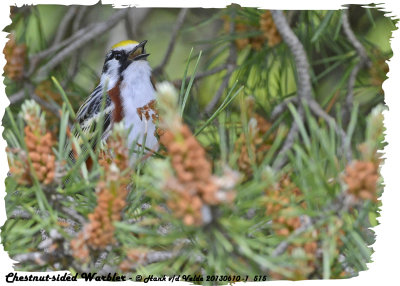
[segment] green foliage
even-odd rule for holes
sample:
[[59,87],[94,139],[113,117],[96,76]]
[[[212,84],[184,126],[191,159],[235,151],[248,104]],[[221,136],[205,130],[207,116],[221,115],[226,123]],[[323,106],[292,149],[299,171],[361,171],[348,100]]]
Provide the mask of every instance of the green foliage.
[[[227,9],[212,11],[211,16],[199,10],[190,11],[199,22],[187,24],[183,29],[184,40],[178,40],[181,63],[172,59],[172,66],[160,78],[174,79],[182,76],[180,88],[170,106],[164,102],[170,113],[162,119],[170,123],[177,118],[190,127],[193,137],[205,150],[204,158],[212,167],[212,179],[225,179],[224,184],[231,183],[236,195],[233,202],[202,207],[203,224],[199,225],[185,223],[168,204],[167,182],[180,172],[173,167],[174,155],[163,147],[153,156],[144,160],[147,151],[141,147],[136,163],[120,173],[130,177],[129,192],[121,219],[113,221],[115,242],[104,249],[90,249],[89,261],[83,262],[71,251],[71,241],[78,239],[99,203],[99,186],[108,170],[100,163],[104,150],[101,145],[93,149],[75,118],[75,111],[98,79],[98,67],[104,56],[95,57],[95,64],[81,56],[76,57],[78,81],[68,70],[74,67],[66,60],[51,71],[51,82],[61,104],[48,100],[57,110],[56,114],[42,105],[34,115],[46,128],[47,133],[54,128],[52,151],[56,159],[55,179],[48,185],[37,179],[26,137],[26,109],[18,101],[6,109],[3,135],[7,142],[10,168],[23,159],[33,180],[29,183],[20,183],[15,167],[6,181],[6,207],[8,220],[2,227],[1,240],[10,257],[21,258],[20,254],[40,253],[40,262],[22,258],[16,269],[23,271],[69,270],[73,272],[111,270],[121,272],[121,263],[129,260],[128,275],[173,275],[178,273],[196,275],[240,275],[242,280],[247,276],[254,280],[256,275],[265,274],[269,279],[326,279],[356,276],[370,263],[374,234],[369,228],[377,224],[379,201],[350,198],[344,179],[353,165],[345,157],[344,147],[348,146],[353,151],[353,160],[380,163],[379,153],[385,145],[382,113],[384,99],[381,85],[371,84],[371,74],[365,68],[358,74],[354,90],[354,104],[349,122],[342,122],[342,111],[352,70],[359,60],[359,56],[342,32],[342,11],[287,11],[286,16],[291,19],[290,26],[303,45],[309,61],[314,99],[333,120],[326,121],[312,113],[304,102],[304,112],[294,100],[272,120],[271,113],[277,105],[297,95],[296,66],[289,48],[283,41],[271,47],[265,42],[259,50],[249,44],[241,50],[235,46],[235,69],[223,91],[221,99],[208,117],[202,111],[217,92],[227,71],[224,69],[201,80],[196,79],[199,74],[225,63],[236,40],[246,38],[251,39],[261,35],[260,17],[266,12],[258,9],[231,6]],[[68,8],[38,6],[17,10],[7,31],[15,33],[17,42],[27,44],[30,57],[48,48],[56,32],[47,27],[44,11],[62,12]],[[392,54],[385,46],[389,39],[387,34],[376,32],[394,23],[377,10],[350,8],[359,25],[354,31],[374,62],[374,50],[384,59]],[[223,15],[237,17],[250,28],[244,32],[236,29],[233,34],[220,28],[216,38],[196,34],[197,30],[219,27]],[[282,169],[273,169],[293,123],[297,124],[299,133],[286,153],[287,161]],[[26,97],[31,96],[37,84],[34,72],[26,82],[8,81],[7,95],[27,88]],[[103,53],[106,35],[76,52],[84,54],[91,50],[96,54]],[[164,14],[168,22],[176,10],[156,10],[144,23]],[[129,261],[130,250],[139,250],[147,255],[144,261]],[[149,38],[149,46],[160,54],[154,32]],[[75,146],[78,159],[73,163],[69,158],[71,146]],[[98,5],[88,9],[109,13],[110,8]],[[94,161],[93,167],[89,171],[84,163],[88,156]],[[380,176],[374,194],[378,198],[382,191]],[[277,202],[270,204],[278,194],[279,211],[270,212]],[[82,23],[83,28],[92,22],[94,11]],[[73,129],[79,133],[82,145],[69,132]],[[97,124],[94,137],[103,133],[102,124]],[[228,176],[227,170],[240,175],[241,180]],[[301,226],[291,228],[291,219],[299,221]],[[340,127],[346,134],[345,141],[337,131]],[[56,116],[56,124],[50,126],[50,116]],[[291,229],[287,235],[279,234],[281,230]],[[178,132],[168,124],[168,131]],[[246,100],[254,97],[253,106]],[[373,42],[383,43],[379,48]],[[206,286],[216,284],[205,281]],[[315,246],[319,251],[309,251]]]

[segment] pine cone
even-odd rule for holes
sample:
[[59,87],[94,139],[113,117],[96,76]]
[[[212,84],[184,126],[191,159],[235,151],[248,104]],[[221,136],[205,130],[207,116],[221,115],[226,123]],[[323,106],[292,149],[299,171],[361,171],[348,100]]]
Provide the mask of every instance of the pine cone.
[[18,155],[11,158],[11,154],[9,154],[11,173],[16,174],[18,182],[22,184],[31,184],[33,181],[33,175],[30,170],[29,159],[32,164],[33,170],[37,179],[43,184],[46,185],[52,184],[57,172],[55,155],[53,153],[52,148],[54,144],[51,133],[46,130],[46,124],[43,113],[42,113],[39,105],[32,100],[27,100],[22,104],[20,115],[27,125],[24,128],[24,139],[27,149],[27,153],[21,151],[20,149]]
[[212,182],[211,163],[205,158],[205,151],[195,138],[191,132],[187,125],[182,125],[180,130],[174,132],[166,130],[160,141],[166,148],[171,157],[171,164],[176,173],[176,178],[169,178],[166,183],[165,188],[171,192],[171,196],[167,203],[177,217],[182,218],[186,225],[198,225],[202,224],[201,208],[204,203],[217,205],[219,201],[216,196],[218,190],[216,185]]
[[263,14],[261,15],[259,25],[260,23],[260,29],[263,33],[264,38],[268,40],[268,46],[273,47],[280,43],[282,40],[274,22],[270,11],[268,10]]
[[24,70],[26,58],[26,47],[24,44],[18,45],[15,40],[15,38],[12,34],[9,36],[9,40],[6,44],[3,50],[5,57],[7,62],[4,68],[4,73],[5,71],[6,76],[15,81],[19,81],[23,79],[24,74]]
[[28,155],[31,161],[38,179],[42,184],[48,185],[52,183],[54,179],[56,171],[56,159],[53,153],[52,148],[54,144],[51,133],[47,131],[44,135],[40,130],[34,129],[32,131],[32,126],[27,125],[24,130],[25,134],[25,143],[27,147],[28,151]]
[[346,173],[343,179],[348,187],[347,191],[355,197],[362,200],[368,200],[377,201],[377,182],[379,177],[376,164],[371,162],[361,161],[356,161],[346,167]]
[[[275,133],[272,133],[267,137],[264,136],[269,129],[270,129],[272,125],[260,115],[255,113],[256,114],[249,114],[250,117],[248,130],[249,130],[248,138],[246,138],[245,134],[241,134],[237,141],[235,143],[235,151],[239,153],[238,164],[239,170],[243,172],[248,178],[252,176],[253,170],[253,165],[259,165],[264,159],[267,152],[270,148],[273,143],[275,137]],[[247,144],[246,140],[250,140],[250,145]],[[250,153],[254,157],[252,159]]]
[[212,166],[206,156],[206,152],[197,140],[187,125],[182,123],[182,119],[179,115],[177,101],[177,92],[171,84],[165,83],[157,85],[160,115],[160,125],[164,128],[164,132],[160,138],[160,143],[165,146],[167,155],[172,159],[170,160],[174,173],[165,178],[164,188],[168,195],[167,201],[167,205],[173,212],[174,216],[182,220],[184,224],[198,226],[204,224],[202,209],[204,205],[215,205],[232,201],[236,193],[232,189],[239,177],[228,173],[221,176],[214,176],[212,173]]
[[122,123],[114,125],[113,131],[108,140],[108,150],[101,153],[99,163],[103,168],[103,173],[97,185],[96,193],[97,197],[97,205],[92,213],[88,215],[89,221],[80,232],[77,237],[71,240],[71,246],[74,250],[74,257],[78,259],[86,258],[86,252],[92,249],[103,249],[107,246],[116,242],[114,236],[115,229],[113,222],[122,220],[121,212],[126,205],[126,199],[128,192],[127,187],[130,181],[130,174],[124,172],[129,166],[129,152],[126,143],[126,134]]

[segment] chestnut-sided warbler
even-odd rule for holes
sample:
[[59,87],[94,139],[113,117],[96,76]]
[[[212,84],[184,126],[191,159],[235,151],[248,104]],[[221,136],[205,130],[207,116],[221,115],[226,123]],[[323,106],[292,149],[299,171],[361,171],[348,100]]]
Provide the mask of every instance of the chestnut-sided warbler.
[[[124,127],[129,130],[128,139],[128,144],[136,152],[141,146],[146,147],[146,150],[157,150],[159,145],[156,135],[156,128],[155,123],[157,116],[155,109],[155,88],[152,79],[152,70],[147,60],[148,55],[145,51],[146,40],[139,43],[135,41],[127,40],[114,45],[106,55],[99,84],[82,105],[77,112],[76,119],[91,144],[95,144],[95,138],[89,134],[98,126],[100,118],[103,118],[103,132],[100,141],[105,142],[109,136],[115,123],[123,121]],[[105,101],[104,111],[101,115],[103,97]]]

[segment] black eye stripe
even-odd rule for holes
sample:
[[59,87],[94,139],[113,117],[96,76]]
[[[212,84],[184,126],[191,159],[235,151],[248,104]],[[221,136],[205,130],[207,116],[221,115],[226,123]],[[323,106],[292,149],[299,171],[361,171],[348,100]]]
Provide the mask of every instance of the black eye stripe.
[[119,73],[121,74],[124,69],[129,65],[128,56],[128,55],[125,51],[121,50],[116,50],[118,51],[111,51],[107,53],[105,61],[103,67],[103,73],[106,73],[110,67],[109,66],[108,62],[114,59],[118,61],[119,61]]
[[114,57],[116,60],[120,60],[122,57],[122,53],[115,53]]
[[119,60],[123,58],[125,55],[126,54],[122,51],[110,51],[106,56],[105,62],[106,62],[113,59]]
[[117,60],[119,60],[124,57],[124,52],[122,51],[113,51],[113,57]]

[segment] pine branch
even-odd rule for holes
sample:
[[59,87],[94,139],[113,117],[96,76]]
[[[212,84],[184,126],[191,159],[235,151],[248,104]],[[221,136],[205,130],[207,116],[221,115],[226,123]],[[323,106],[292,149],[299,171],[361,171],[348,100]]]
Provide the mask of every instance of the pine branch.
[[72,20],[75,16],[79,10],[78,11],[79,6],[77,6],[73,5],[75,6],[70,6],[64,16],[59,25],[56,34],[55,32],[55,37],[53,43],[53,45],[59,44],[66,34]]
[[116,12],[106,21],[95,24],[95,25],[83,35],[76,40],[71,43],[57,54],[47,63],[39,69],[37,78],[46,78],[51,70],[63,61],[67,57],[69,56],[79,48],[83,46],[100,35],[114,27],[117,23],[123,19],[128,10],[129,9],[123,9],[117,12]]
[[309,74],[310,66],[307,57],[306,53],[302,44],[292,30],[287,22],[286,18],[282,11],[276,10],[271,10],[271,13],[274,20],[276,26],[282,38],[289,48],[293,56],[296,68],[297,80],[297,94],[300,100],[302,99],[309,100],[311,99],[312,91],[311,79]]
[[347,9],[342,12],[342,27],[345,34],[349,42],[352,44],[360,58],[359,62],[356,64],[350,74],[347,86],[347,91],[346,96],[343,113],[343,121],[346,126],[350,119],[351,110],[353,109],[353,103],[354,99],[353,92],[355,84],[356,78],[360,70],[365,66],[369,66],[371,64],[364,47],[361,43],[357,38],[351,28],[349,20],[349,12]]
[[[271,11],[276,26],[284,41],[288,46],[293,56],[295,62],[297,77],[297,103],[298,113],[301,120],[304,121],[304,109],[303,104],[308,105],[313,113],[328,122],[333,124],[335,131],[342,140],[342,146],[347,160],[351,161],[352,156],[351,147],[347,145],[349,141],[346,132],[338,126],[334,118],[332,117],[322,109],[318,102],[312,98],[312,90],[311,79],[309,74],[310,66],[307,59],[306,53],[303,46],[288,24],[285,17],[281,11]],[[293,124],[285,141],[283,146],[277,156],[277,158],[273,165],[277,170],[281,169],[286,162],[286,153],[293,145],[297,136],[298,129],[296,121],[291,124]],[[274,109],[272,114],[275,116],[282,113],[287,106],[289,102],[294,102],[294,99],[289,99],[284,101]]]
[[[307,59],[306,53],[303,46],[290,27],[282,11],[272,10],[271,13],[277,28],[283,40],[288,46],[293,56],[296,68],[297,78],[297,99],[299,111],[298,111],[301,121],[304,117],[304,110],[301,103],[303,99],[306,101],[310,101],[312,92],[311,79],[309,74],[310,66]],[[277,160],[273,164],[276,169],[281,169],[286,161],[287,152],[292,146],[297,137],[298,129],[297,124],[294,122],[285,141],[283,147],[279,152],[277,156]]]
[[78,40],[95,26],[97,24],[91,24],[81,29],[72,35],[68,38],[54,45],[53,45],[47,49],[40,52],[30,57],[29,61],[30,65],[29,69],[26,74],[26,78],[32,75],[36,68],[42,60],[70,44]]

